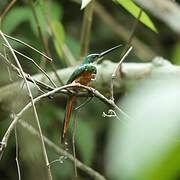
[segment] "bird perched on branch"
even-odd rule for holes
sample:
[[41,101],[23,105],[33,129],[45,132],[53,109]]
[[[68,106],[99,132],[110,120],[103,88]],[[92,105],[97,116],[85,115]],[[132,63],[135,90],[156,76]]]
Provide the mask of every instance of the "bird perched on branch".
[[[83,61],[74,71],[70,77],[67,83],[67,84],[74,83],[78,83],[83,85],[88,86],[92,79],[94,79],[96,75],[97,71],[96,67],[92,64],[95,62],[99,59],[104,57],[107,54],[120,47],[122,45],[118,45],[103,52],[98,54],[91,54],[85,57]],[[71,113],[73,109],[73,106],[76,100],[76,96],[74,95],[70,95],[68,98],[66,106],[66,110],[64,119],[62,132],[61,139],[61,143],[64,143],[65,141],[66,134],[69,126],[70,121]]]

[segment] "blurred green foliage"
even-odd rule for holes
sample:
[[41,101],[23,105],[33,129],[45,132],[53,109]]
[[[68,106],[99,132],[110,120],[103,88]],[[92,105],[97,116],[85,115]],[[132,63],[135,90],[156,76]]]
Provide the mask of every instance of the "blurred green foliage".
[[[106,163],[109,176],[113,179],[119,179],[150,180],[167,180],[178,179],[180,167],[180,154],[179,127],[180,115],[177,103],[180,97],[179,90],[179,80],[176,78],[168,78],[165,80],[159,81],[155,79],[151,78],[132,91],[129,95],[124,98],[123,106],[133,118],[130,122],[125,121],[120,126],[118,122],[114,122],[111,131],[112,135],[109,140]],[[169,86],[166,85],[168,80]]]
[[63,25],[57,21],[55,21],[51,23],[52,29],[54,35],[55,41],[54,40],[56,50],[60,58],[63,58],[63,54],[62,49],[65,39],[64,31],[63,26]]
[[[94,99],[87,105],[82,108],[78,114],[77,120],[76,139],[76,147],[77,157],[85,163],[113,180],[122,178],[121,174],[128,178],[145,180],[150,179],[174,180],[178,178],[179,162],[179,145],[177,142],[166,146],[157,141],[157,135],[154,131],[156,128],[156,132],[169,135],[168,131],[161,128],[164,123],[162,119],[158,119],[154,112],[154,115],[157,119],[157,124],[147,127],[147,113],[151,107],[147,108],[142,111],[143,104],[148,94],[145,90],[142,93],[144,97],[136,97],[132,101],[133,108],[144,115],[140,123],[133,122],[133,128],[123,130],[122,123],[116,120],[102,117],[102,111],[106,112],[108,108],[100,102]],[[36,12],[41,30],[57,69],[69,66],[69,64],[62,48],[66,45],[79,64],[80,44],[79,40],[81,33],[83,10],[80,10],[80,4],[73,1],[62,0],[60,1],[56,0],[49,1],[38,0],[34,2]],[[134,35],[138,39],[153,50],[157,54],[161,55],[171,60],[176,64],[180,64],[180,50],[179,37],[170,30],[162,23],[154,17],[152,18],[144,12],[141,20],[146,26],[140,23]],[[2,20],[1,27],[4,33],[18,38],[33,46],[39,50],[44,51],[43,46],[39,37],[37,26],[31,7],[27,1],[22,0],[15,3]],[[19,141],[19,156],[22,175],[22,179],[28,180],[35,179],[45,179],[42,159],[39,140],[21,127],[17,125]],[[54,142],[59,145],[62,124],[64,116],[66,98],[58,97],[52,100],[48,99],[37,106],[43,132],[48,137]],[[95,12],[92,24],[92,28],[89,52],[100,52],[105,49],[121,43],[125,44],[124,39],[116,35],[116,29],[112,30]],[[130,32],[133,24],[140,10],[132,1],[118,0],[114,3],[110,1],[99,1],[112,17],[126,30]],[[6,150],[3,158],[0,164],[0,179],[11,180],[18,176],[15,161],[15,146],[14,137],[12,136]],[[58,162],[52,164],[53,179],[70,179],[74,176],[73,164],[66,159],[62,164]],[[6,101],[7,105],[1,105],[0,120],[0,133],[2,137],[10,122],[9,114],[12,112],[18,113],[19,109],[12,109],[10,103]],[[41,62],[42,57],[33,51],[22,45],[10,40],[12,46],[16,49],[33,58],[37,63]],[[25,71],[32,75],[39,72],[31,63],[19,56],[18,56]],[[6,66],[2,65],[0,72],[0,83],[2,87],[10,82],[8,72]],[[148,158],[150,152],[154,154],[153,144],[162,145],[165,153],[156,156],[155,160],[152,154],[150,160],[142,157],[143,152]],[[30,111],[22,118],[35,126],[33,113]],[[48,154],[51,161],[60,158],[52,149],[48,148]],[[73,122],[71,122],[71,130],[69,130],[69,148],[68,152],[72,152],[71,142],[73,130]],[[129,57],[128,61],[140,61],[135,51]],[[108,57],[113,61],[118,62],[120,53],[115,53]],[[87,175],[79,169],[79,176],[83,179],[92,179]],[[0,1],[0,10],[3,11],[9,1]],[[162,104],[155,104],[149,103],[158,113]],[[151,135],[150,139],[147,139],[146,132],[141,132],[146,127]],[[51,70],[51,66],[47,62],[46,67],[47,72]],[[117,93],[115,99],[119,99],[123,95]],[[143,164],[138,164],[140,160],[145,161],[146,166]],[[170,117],[167,122],[174,125]],[[123,173],[120,173],[120,166],[124,168]],[[1,44],[0,51],[2,52],[4,48]],[[137,154],[130,154],[136,149]],[[79,105],[85,100],[81,98]],[[139,100],[140,98],[144,98],[140,104]],[[130,172],[132,164],[133,163],[133,171]],[[13,75],[13,80],[18,79]],[[126,163],[123,166],[118,163]],[[123,162],[121,159],[124,152]],[[132,106],[128,104],[127,109]],[[126,101],[131,103],[131,99]],[[138,142],[143,137],[143,141]],[[158,34],[152,31],[158,31]],[[137,115],[135,111],[133,116]],[[17,102],[18,98],[13,101]],[[116,125],[112,127],[111,124]],[[124,150],[122,154],[120,152]]]

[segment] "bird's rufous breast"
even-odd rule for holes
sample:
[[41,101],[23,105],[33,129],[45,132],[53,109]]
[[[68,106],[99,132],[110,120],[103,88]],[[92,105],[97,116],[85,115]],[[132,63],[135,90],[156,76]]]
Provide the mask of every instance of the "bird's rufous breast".
[[94,72],[86,71],[82,73],[81,74],[81,75],[77,77],[74,81],[77,83],[79,83],[83,85],[88,85],[89,84],[91,80],[95,78],[95,73]]

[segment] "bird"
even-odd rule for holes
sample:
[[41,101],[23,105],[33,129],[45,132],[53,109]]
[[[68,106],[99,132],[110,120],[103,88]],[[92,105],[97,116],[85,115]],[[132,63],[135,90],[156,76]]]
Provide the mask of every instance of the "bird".
[[[93,63],[102,58],[107,54],[113,51],[121,46],[122,45],[118,45],[116,46],[111,48],[107,50],[100,53],[96,53],[87,55],[84,59],[82,63],[75,69],[68,80],[66,84],[77,83],[81,84],[82,85],[89,86],[89,84],[91,81],[91,80],[95,79],[95,77],[97,73],[97,69],[95,65],[93,65]],[[68,100],[67,98],[66,109],[63,124],[62,132],[61,137],[61,142],[62,144],[65,143],[66,136],[70,121],[71,115],[75,102],[77,98],[75,95],[69,95]]]

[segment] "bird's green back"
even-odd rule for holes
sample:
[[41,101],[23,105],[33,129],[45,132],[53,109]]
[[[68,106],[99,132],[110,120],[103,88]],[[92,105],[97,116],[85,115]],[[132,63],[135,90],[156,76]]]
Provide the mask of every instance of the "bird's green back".
[[84,72],[91,72],[95,74],[97,73],[97,69],[94,65],[90,64],[81,64],[80,66],[76,68],[70,77],[67,83],[67,84],[71,83],[77,78]]

